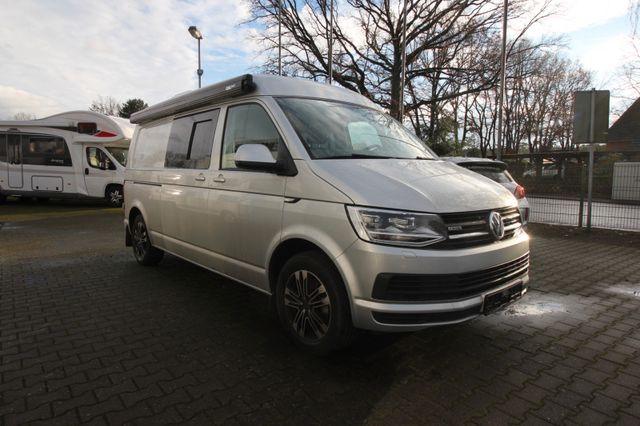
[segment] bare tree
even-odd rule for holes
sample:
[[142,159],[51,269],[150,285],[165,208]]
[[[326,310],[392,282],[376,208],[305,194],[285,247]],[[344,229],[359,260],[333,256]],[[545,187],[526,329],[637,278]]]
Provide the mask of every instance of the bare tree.
[[32,113],[19,112],[15,114],[14,113],[13,120],[20,121],[36,120],[36,115]]
[[[516,54],[509,57],[507,71],[507,96],[505,106],[505,127],[503,132],[506,153],[519,153],[525,145],[529,153],[556,149],[572,149],[572,123],[573,93],[577,90],[584,90],[591,86],[591,75],[578,64],[569,59],[556,49],[536,49],[528,40],[522,40]],[[495,148],[495,122],[498,94],[496,90],[492,89],[476,97],[470,102],[471,110],[472,132],[478,140],[480,152],[485,156]]]
[[[488,69],[486,60],[468,64],[458,61],[456,55],[475,38],[482,38],[495,29],[502,18],[502,0],[407,0],[406,64],[407,62],[405,112],[409,114],[425,106],[466,94],[484,90],[496,84],[498,71],[494,61]],[[365,95],[398,117],[402,64],[402,22],[404,18],[402,2],[387,0],[348,0],[337,4],[344,9],[342,15],[337,8],[333,32],[334,52],[332,77],[337,84]],[[282,0],[283,52],[283,65],[285,73],[325,81],[328,75],[329,2],[325,0]],[[258,38],[270,56],[263,69],[274,74],[277,69],[277,29],[279,0],[251,0],[252,20],[265,25],[266,31]],[[513,0],[509,12],[512,18],[522,15],[528,2],[521,0]],[[462,81],[466,84],[453,85],[459,91],[445,90],[438,82],[449,80]],[[546,17],[547,1],[534,16],[530,24]],[[437,123],[433,115],[428,119],[427,136],[434,134]],[[434,107],[433,114],[442,107]]]
[[91,105],[89,108],[89,110],[111,116],[117,116],[119,109],[119,102],[110,96],[103,97],[99,95],[97,100],[92,101]]
[[630,88],[633,93],[633,98],[628,100],[633,103],[640,94],[640,35],[639,31],[640,21],[640,0],[629,0],[629,18],[631,25],[630,42],[631,51],[627,56],[624,63],[617,72],[622,87],[620,91],[624,93]]

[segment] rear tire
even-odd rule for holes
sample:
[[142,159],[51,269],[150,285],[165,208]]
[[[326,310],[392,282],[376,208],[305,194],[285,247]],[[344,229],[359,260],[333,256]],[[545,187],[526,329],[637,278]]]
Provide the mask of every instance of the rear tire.
[[318,355],[326,354],[349,345],[355,337],[356,331],[353,326],[349,306],[349,299],[341,277],[333,264],[321,253],[314,250],[295,255],[286,262],[279,274],[276,286],[275,299],[277,312],[281,323],[288,335],[298,346]]
[[118,208],[122,206],[123,202],[123,187],[120,185],[111,185],[106,188],[105,196],[106,200],[111,207]]
[[164,251],[152,246],[148,233],[145,221],[141,215],[137,215],[134,219],[131,229],[132,246],[134,255],[138,263],[144,266],[152,266],[158,264],[162,259],[164,255]]

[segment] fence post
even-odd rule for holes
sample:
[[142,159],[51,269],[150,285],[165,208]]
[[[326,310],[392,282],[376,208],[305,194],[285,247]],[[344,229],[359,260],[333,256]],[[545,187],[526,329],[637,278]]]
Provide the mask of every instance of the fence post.
[[586,170],[587,165],[581,161],[580,182],[580,199],[579,210],[578,227],[581,228],[583,227],[584,204],[585,196]]
[[594,87],[591,92],[591,112],[589,136],[589,154],[588,187],[588,195],[587,218],[587,230],[591,231],[592,209],[593,174],[594,162],[595,126],[595,112],[596,106],[595,104],[596,92]]

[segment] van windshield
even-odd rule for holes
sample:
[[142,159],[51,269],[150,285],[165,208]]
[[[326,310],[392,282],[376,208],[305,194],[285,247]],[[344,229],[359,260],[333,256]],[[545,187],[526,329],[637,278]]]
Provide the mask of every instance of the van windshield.
[[107,149],[114,159],[116,159],[122,166],[126,166],[128,154],[128,148],[111,147],[107,147]]
[[384,158],[423,159],[433,159],[438,158],[424,143],[390,116],[370,108],[332,101],[298,98],[278,98],[277,100],[311,157],[315,159]]

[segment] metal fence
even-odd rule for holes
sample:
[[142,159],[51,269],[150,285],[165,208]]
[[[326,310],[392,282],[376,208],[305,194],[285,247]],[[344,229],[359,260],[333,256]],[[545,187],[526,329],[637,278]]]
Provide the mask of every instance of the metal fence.
[[504,155],[503,159],[508,165],[509,171],[518,182],[525,187],[530,205],[530,222],[586,227],[590,224],[591,227],[631,231],[640,231],[640,152],[596,152],[594,158],[591,215],[589,219],[588,186],[588,152],[548,152],[531,155]]

